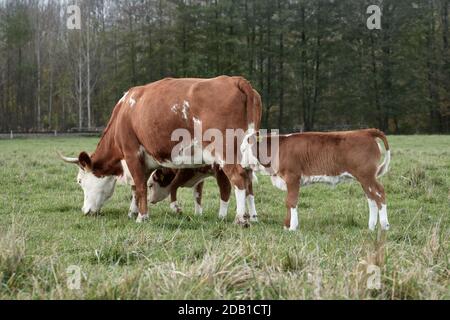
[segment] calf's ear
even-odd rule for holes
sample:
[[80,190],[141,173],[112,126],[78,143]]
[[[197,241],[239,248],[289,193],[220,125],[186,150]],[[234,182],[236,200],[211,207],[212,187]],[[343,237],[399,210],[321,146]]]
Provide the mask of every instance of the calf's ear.
[[89,155],[85,152],[81,152],[79,156],[79,163],[82,168],[87,171],[92,171],[92,161]]

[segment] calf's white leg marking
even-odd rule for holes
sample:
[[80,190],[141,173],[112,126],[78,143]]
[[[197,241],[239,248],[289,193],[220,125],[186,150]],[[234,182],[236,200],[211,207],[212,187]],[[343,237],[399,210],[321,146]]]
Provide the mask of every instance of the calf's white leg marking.
[[250,216],[250,221],[253,222],[258,222],[257,212],[256,209],[254,197],[253,195],[249,195],[247,198],[247,205],[249,210]]
[[221,200],[220,201],[219,218],[224,219],[226,218],[228,212],[229,200],[228,202]]
[[387,205],[385,204],[383,204],[381,210],[379,211],[380,219],[380,223],[382,230],[389,230],[390,226],[388,221],[387,210]]
[[203,209],[199,202],[200,195],[194,188],[193,191],[194,198],[195,210],[195,215],[202,215],[203,213]]
[[369,228],[372,232],[373,231],[375,230],[378,218],[378,207],[375,201],[370,199],[368,199],[369,211]]

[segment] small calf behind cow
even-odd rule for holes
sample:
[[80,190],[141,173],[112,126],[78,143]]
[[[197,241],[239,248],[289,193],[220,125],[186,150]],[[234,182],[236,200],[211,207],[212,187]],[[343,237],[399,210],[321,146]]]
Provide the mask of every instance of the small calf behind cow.
[[[177,201],[177,192],[179,188],[192,188],[194,196],[195,214],[200,215],[203,213],[202,200],[204,180],[209,177],[214,177],[219,188],[220,196],[220,201],[219,218],[224,219],[227,215],[232,186],[229,180],[223,171],[218,165],[214,165],[193,169],[171,169],[167,168],[159,169],[153,172],[148,181],[149,193],[149,200],[153,205],[164,200],[170,196],[170,206],[171,210],[177,213],[181,213],[181,209]],[[254,199],[252,182],[251,181],[246,189],[247,204],[251,222],[257,222],[257,214]]]
[[[255,142],[255,136],[249,138],[240,149],[251,167],[271,175],[273,185],[287,192],[286,203],[287,213],[284,225],[286,229],[296,230],[299,224],[297,206],[300,186],[318,182],[330,183],[334,185],[346,179],[356,179],[361,185],[367,197],[369,206],[369,230],[375,230],[379,214],[381,227],[384,231],[389,229],[386,200],[384,188],[377,179],[388,172],[391,155],[388,142],[385,135],[377,129],[327,133],[302,133],[287,135],[277,135],[259,136]],[[380,147],[377,142],[377,138],[383,141],[386,152],[384,162],[379,166],[381,155]],[[263,154],[262,150],[271,150],[271,152]],[[270,161],[262,161],[263,158]]]

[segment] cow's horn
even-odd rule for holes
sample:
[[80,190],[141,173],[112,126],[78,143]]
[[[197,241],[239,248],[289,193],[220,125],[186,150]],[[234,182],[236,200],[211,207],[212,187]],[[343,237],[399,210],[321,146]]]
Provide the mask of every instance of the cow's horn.
[[58,150],[57,153],[62,160],[67,163],[75,164],[79,164],[79,159],[77,158],[71,158],[63,156]]

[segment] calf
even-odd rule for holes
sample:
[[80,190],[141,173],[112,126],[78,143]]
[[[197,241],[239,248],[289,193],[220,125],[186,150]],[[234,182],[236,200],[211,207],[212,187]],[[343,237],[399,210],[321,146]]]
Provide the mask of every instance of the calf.
[[[391,157],[389,145],[385,135],[377,129],[369,129],[357,131],[324,133],[302,133],[287,135],[260,136],[256,143],[254,138],[249,138],[241,149],[253,166],[271,175],[272,183],[277,187],[287,192],[286,202],[287,214],[284,224],[285,228],[291,230],[296,230],[299,224],[297,208],[300,185],[305,185],[317,182],[325,182],[335,185],[346,179],[356,179],[361,185],[367,197],[369,205],[369,229],[373,231],[376,226],[379,214],[381,227],[384,231],[389,229],[386,200],[384,188],[377,179],[388,171]],[[266,164],[261,162],[261,151],[270,145],[271,152],[267,157],[271,160]],[[379,166],[381,155],[380,148],[376,140],[378,138],[383,141],[386,152],[384,162]]]
[[[215,177],[220,191],[220,202],[219,217],[223,219],[227,216],[229,202],[231,191],[231,184],[227,177],[219,166],[215,165],[196,169],[159,169],[153,172],[148,182],[149,192],[149,201],[154,204],[164,200],[170,196],[171,200],[170,208],[177,213],[182,213],[177,201],[177,190],[180,188],[193,188],[195,207],[195,214],[202,214],[203,210],[201,205],[204,180],[209,177]],[[247,203],[250,216],[250,221],[257,222],[257,214],[255,206],[252,183],[250,183],[246,191]]]

